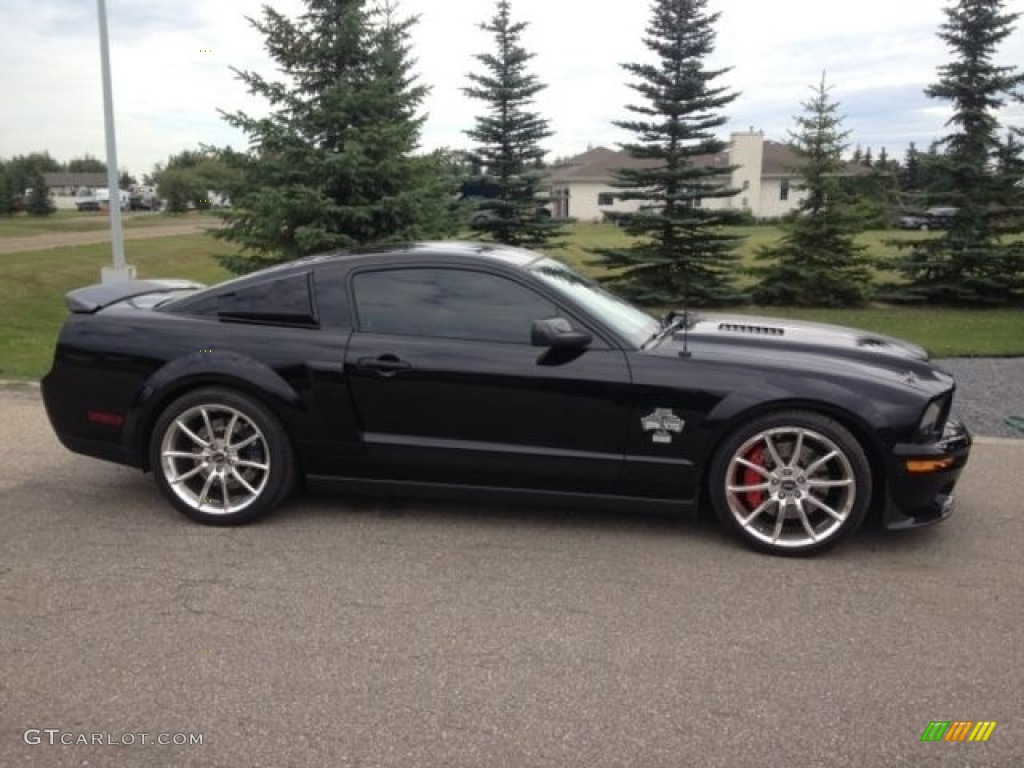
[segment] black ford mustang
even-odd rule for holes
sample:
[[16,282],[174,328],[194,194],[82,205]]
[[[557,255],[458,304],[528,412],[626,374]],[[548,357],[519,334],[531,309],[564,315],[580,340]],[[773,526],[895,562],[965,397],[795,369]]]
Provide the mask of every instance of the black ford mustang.
[[755,548],[781,554],[812,554],[845,540],[875,509],[887,528],[908,528],[941,520],[952,512],[954,487],[972,443],[966,429],[950,418],[954,387],[952,378],[931,365],[922,349],[897,340],[846,328],[749,317],[671,313],[658,321],[551,259],[528,251],[478,244],[445,243],[399,246],[309,258],[209,288],[179,281],[144,281],[99,285],[71,292],[52,370],[42,382],[47,411],[59,439],[73,451],[153,471],[164,495],[184,513],[204,523],[238,523],[268,512],[284,501],[297,480],[329,481],[360,492],[498,495],[555,501],[608,500],[624,505],[693,508],[705,496],[726,526]]

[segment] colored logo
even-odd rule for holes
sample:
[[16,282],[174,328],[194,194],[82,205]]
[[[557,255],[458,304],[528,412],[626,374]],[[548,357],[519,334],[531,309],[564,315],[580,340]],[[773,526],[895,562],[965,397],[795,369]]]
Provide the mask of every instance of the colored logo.
[[923,742],[936,742],[940,741],[953,742],[986,742],[992,734],[997,724],[997,721],[930,721],[920,739]]

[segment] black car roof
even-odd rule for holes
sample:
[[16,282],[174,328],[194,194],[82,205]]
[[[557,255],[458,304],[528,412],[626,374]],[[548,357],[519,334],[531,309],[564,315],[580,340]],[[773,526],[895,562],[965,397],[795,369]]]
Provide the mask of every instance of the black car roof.
[[525,249],[492,243],[461,241],[439,241],[433,242],[401,243],[366,246],[350,250],[328,252],[309,256],[280,264],[203,288],[195,293],[169,302],[166,309],[179,308],[189,309],[197,302],[213,293],[218,293],[227,288],[237,289],[247,285],[328,264],[364,260],[373,261],[375,256],[386,262],[390,256],[397,261],[409,259],[453,258],[497,262],[521,269],[546,258],[544,255]]
[[384,244],[365,246],[354,249],[333,251],[304,257],[267,268],[235,279],[258,279],[262,275],[277,274],[284,271],[295,270],[337,262],[353,261],[375,256],[401,258],[411,256],[415,258],[459,257],[487,261],[496,261],[520,268],[524,268],[546,257],[542,254],[525,249],[494,243],[461,241],[419,242]]
[[323,255],[320,259],[325,260],[336,259],[341,260],[371,255],[420,256],[426,258],[444,256],[456,256],[486,260],[494,260],[518,267],[525,267],[538,260],[545,257],[541,254],[525,249],[492,243],[461,241],[438,241],[367,246],[349,251]]

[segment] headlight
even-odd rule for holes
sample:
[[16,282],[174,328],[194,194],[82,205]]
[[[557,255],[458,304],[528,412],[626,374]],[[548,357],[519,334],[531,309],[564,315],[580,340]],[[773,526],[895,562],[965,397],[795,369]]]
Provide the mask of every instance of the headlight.
[[945,395],[930,402],[925,410],[919,425],[918,432],[920,438],[924,440],[932,440],[937,439],[941,436],[943,427],[947,418],[951,401],[951,395]]

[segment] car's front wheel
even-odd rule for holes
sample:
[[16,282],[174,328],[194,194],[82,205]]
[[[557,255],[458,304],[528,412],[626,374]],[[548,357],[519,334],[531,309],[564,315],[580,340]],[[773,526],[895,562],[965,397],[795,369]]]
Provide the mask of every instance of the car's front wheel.
[[273,510],[290,492],[296,473],[293,449],[285,431],[276,417],[255,399],[235,391],[218,388],[204,388],[185,395],[172,403],[157,419],[150,441],[150,463],[161,491],[178,509],[197,521],[209,524],[235,524],[250,521]]
[[747,544],[764,552],[783,555],[811,555],[832,547],[852,535],[866,516],[872,493],[871,469],[861,445],[842,424],[814,412],[792,411],[760,417],[735,430],[715,454],[709,477],[711,501],[720,520]]

